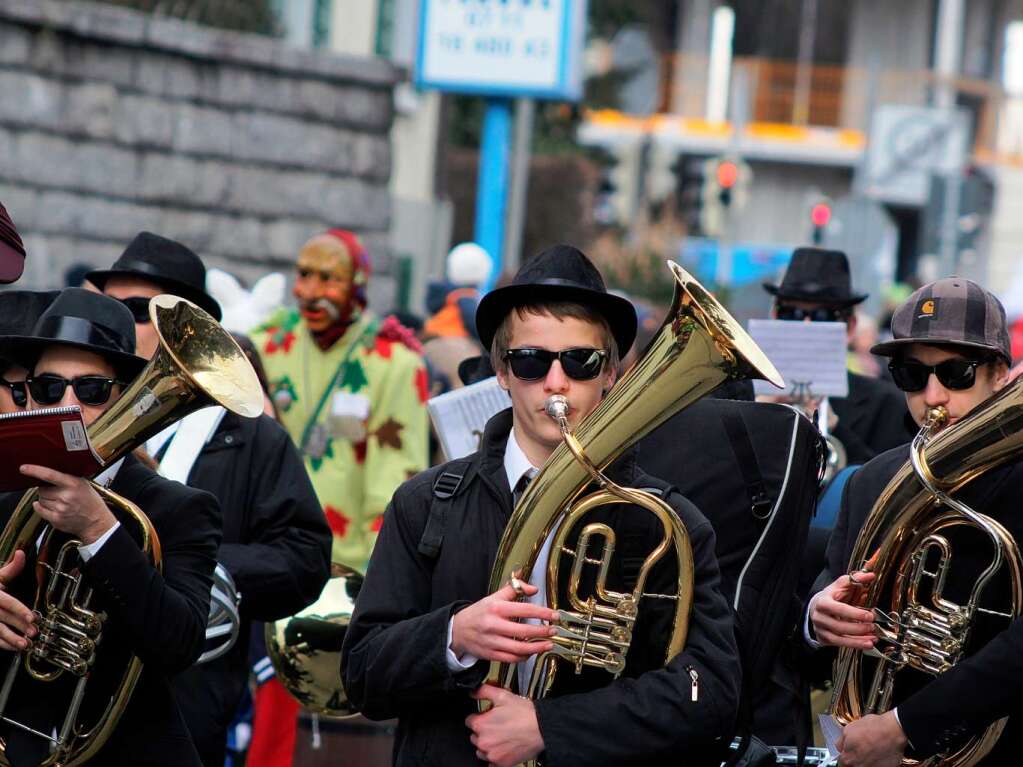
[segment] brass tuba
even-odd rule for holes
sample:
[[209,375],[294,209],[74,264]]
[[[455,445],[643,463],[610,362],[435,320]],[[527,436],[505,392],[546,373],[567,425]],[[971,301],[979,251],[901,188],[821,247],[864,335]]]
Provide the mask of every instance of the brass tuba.
[[[546,577],[548,606],[561,610],[552,652],[537,655],[527,690],[530,697],[543,697],[553,682],[558,663],[564,663],[579,673],[584,666],[602,668],[617,677],[623,670],[636,619],[645,599],[662,598],[674,600],[673,630],[664,640],[665,664],[684,647],[691,605],[693,562],[687,531],[672,507],[653,494],[614,485],[601,473],[615,458],[657,426],[728,379],[760,377],[780,387],[784,382],[768,359],[734,319],[703,287],[676,263],[667,262],[676,283],[672,307],[662,327],[639,360],[573,434],[568,430],[566,405],[553,396],[547,411],[562,427],[563,441],[520,498],[502,536],[490,581],[491,594],[509,582],[528,581],[545,542],[554,534]],[[615,536],[611,527],[595,522],[585,524],[573,551],[565,545],[569,533],[590,511],[604,504],[634,503],[657,515],[664,538],[644,560],[633,592],[619,593],[606,589],[605,576],[614,552]],[[646,594],[644,582],[654,564],[671,550],[679,568],[676,594]],[[491,661],[487,683],[511,688],[517,665]],[[562,610],[557,602],[561,558],[568,558],[570,605]],[[596,594],[587,597],[577,592],[582,573],[587,566],[597,566]],[[589,554],[590,540],[602,550],[599,560]],[[601,489],[585,497],[580,497],[592,481]]]
[[[1017,544],[1001,524],[950,496],[984,473],[1020,456],[1023,445],[1023,379],[1018,379],[957,423],[942,430],[948,416],[944,408],[933,408],[911,446],[911,459],[896,473],[873,506],[859,534],[850,559],[851,567],[876,572],[876,578],[865,588],[859,606],[874,612],[879,638],[873,649],[865,652],[841,647],[834,668],[834,688],[830,712],[841,726],[871,713],[883,713],[898,704],[897,683],[916,673],[921,680],[947,671],[976,648],[973,637],[978,619],[1008,623],[1023,612],[1023,565]],[[960,604],[947,597],[944,590],[948,575],[958,564],[949,532],[965,532],[989,545],[987,565],[975,573],[969,570],[970,592]],[[902,765],[947,765],[967,767],[980,761],[994,746],[1006,723],[1004,718],[949,752],[921,761],[905,758]]]
[[[75,680],[64,718],[55,724],[55,736],[28,727],[28,732],[50,742],[52,752],[39,764],[48,767],[71,767],[85,763],[96,754],[114,730],[143,668],[137,656],[125,657],[123,674],[106,700],[100,700],[102,715],[94,721],[83,722],[82,710],[92,669],[102,648],[105,614],[100,606],[92,604],[92,591],[81,575],[76,553],[79,542],[55,531],[33,512],[36,490],[29,490],[22,498],[0,537],[0,561],[8,563],[18,549],[29,550],[38,543],[36,562],[37,591],[34,605],[39,633],[30,648],[14,654],[0,688],[0,715],[6,723],[24,730],[26,725],[13,721],[6,713],[13,693],[19,695],[41,694],[38,685],[53,682],[68,674]],[[159,337],[158,352],[117,401],[87,429],[91,443],[105,466],[111,464],[163,429],[193,411],[216,404],[242,416],[255,417],[262,413],[263,393],[250,363],[230,335],[208,314],[185,299],[162,294],[150,300],[149,314]],[[98,485],[94,486],[121,522],[133,533],[156,569],[161,567],[160,543],[150,520],[135,504]],[[0,741],[0,767],[11,766]]]

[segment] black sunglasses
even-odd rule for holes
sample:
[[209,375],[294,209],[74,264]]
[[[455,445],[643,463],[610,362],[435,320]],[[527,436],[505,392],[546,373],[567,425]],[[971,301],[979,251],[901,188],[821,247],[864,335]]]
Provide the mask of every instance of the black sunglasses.
[[806,309],[789,305],[779,304],[776,308],[776,315],[779,320],[802,321],[808,318],[814,322],[827,322],[844,321],[848,319],[849,313],[847,309],[828,307],[819,307],[811,309]]
[[514,375],[521,380],[533,381],[542,379],[547,375],[554,360],[559,360],[563,370],[569,378],[580,381],[591,380],[597,376],[602,369],[607,354],[605,350],[590,348],[573,348],[556,352],[533,348],[507,349],[502,358],[508,362]]
[[131,311],[135,323],[140,324],[145,324],[150,322],[149,308],[150,298],[146,297],[130,297],[126,298],[117,299]]
[[83,404],[93,406],[102,405],[109,401],[113,384],[125,385],[119,380],[97,375],[85,375],[70,380],[54,374],[43,374],[27,378],[26,383],[34,401],[42,405],[54,405],[63,398],[67,386],[71,385],[78,400]]
[[950,390],[965,390],[971,388],[975,382],[977,367],[987,363],[990,359],[976,360],[957,357],[945,360],[933,366],[914,360],[892,360],[889,365],[893,380],[900,390],[907,392],[918,392],[924,389],[932,372],[943,386]]
[[13,402],[18,407],[23,408],[27,406],[27,393],[25,381],[9,381],[0,377],[0,384],[9,388]]

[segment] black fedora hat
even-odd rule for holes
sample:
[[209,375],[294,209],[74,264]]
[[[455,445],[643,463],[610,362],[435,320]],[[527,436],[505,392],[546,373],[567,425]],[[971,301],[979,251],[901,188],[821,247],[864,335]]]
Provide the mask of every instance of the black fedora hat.
[[190,300],[213,316],[218,322],[222,317],[221,308],[217,301],[208,294],[205,289],[206,269],[198,255],[184,245],[168,238],[145,231],[138,234],[109,269],[90,271],[85,277],[102,290],[110,277],[119,276],[142,278],[158,285],[169,293]]
[[23,243],[6,209],[0,203],[0,283],[11,283],[16,281],[22,274],[26,257],[26,251]]
[[522,265],[509,285],[489,292],[482,298],[476,312],[476,325],[479,338],[485,349],[489,350],[497,329],[504,318],[513,308],[551,301],[564,301],[580,303],[593,309],[607,320],[621,355],[626,355],[636,337],[637,317],[634,307],[627,299],[608,293],[600,273],[589,259],[577,248],[567,245],[557,245],[543,251]]
[[0,357],[14,361],[26,368],[31,369],[44,349],[54,345],[68,346],[97,353],[112,363],[122,375],[133,379],[149,361],[135,354],[135,325],[131,311],[118,301],[93,291],[77,288],[67,288],[58,293],[28,333],[13,333],[0,336]]
[[869,294],[854,294],[851,289],[850,269],[846,254],[841,251],[807,247],[795,249],[780,285],[763,283],[764,290],[778,298],[827,304],[844,307],[855,305],[866,299]]
[[[58,294],[58,291],[42,291],[6,290],[0,293],[0,336],[17,335],[30,335],[37,320]],[[0,369],[4,362],[18,362],[0,357]]]
[[45,291],[15,290],[5,290],[0,293],[0,336],[21,335],[30,335],[35,324],[44,311],[50,306],[60,291],[55,290]]

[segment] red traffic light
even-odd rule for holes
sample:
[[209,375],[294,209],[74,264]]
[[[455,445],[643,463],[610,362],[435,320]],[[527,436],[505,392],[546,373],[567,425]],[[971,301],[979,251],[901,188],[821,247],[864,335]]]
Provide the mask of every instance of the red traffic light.
[[733,188],[738,180],[739,171],[736,163],[729,161],[723,161],[718,164],[716,171],[717,180],[719,185],[722,189],[729,189]]
[[815,227],[825,227],[829,223],[832,213],[831,206],[827,203],[822,202],[814,205],[811,210],[811,221]]

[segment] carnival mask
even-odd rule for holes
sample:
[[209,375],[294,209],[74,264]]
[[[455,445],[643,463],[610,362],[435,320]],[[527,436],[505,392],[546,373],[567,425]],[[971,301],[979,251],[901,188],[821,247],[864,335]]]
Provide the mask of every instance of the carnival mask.
[[331,234],[323,234],[312,238],[303,247],[298,257],[296,278],[292,294],[298,300],[299,310],[309,329],[314,333],[321,333],[338,323],[347,322],[352,319],[354,276],[353,256],[346,243]]

